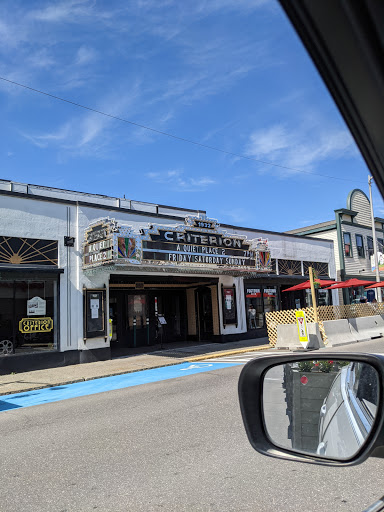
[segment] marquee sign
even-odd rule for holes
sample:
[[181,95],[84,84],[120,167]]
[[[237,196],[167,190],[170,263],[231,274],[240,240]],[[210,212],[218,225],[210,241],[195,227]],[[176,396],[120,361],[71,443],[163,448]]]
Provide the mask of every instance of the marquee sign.
[[216,220],[208,219],[204,217],[187,217],[184,223],[176,226],[152,225],[140,228],[137,233],[131,226],[119,226],[112,220],[100,221],[89,228],[86,233],[83,263],[84,267],[97,266],[106,263],[177,267],[194,267],[215,268],[222,267],[231,269],[251,271],[271,271],[271,260],[268,248],[268,241],[262,238],[250,240],[244,236],[232,234],[220,228]]

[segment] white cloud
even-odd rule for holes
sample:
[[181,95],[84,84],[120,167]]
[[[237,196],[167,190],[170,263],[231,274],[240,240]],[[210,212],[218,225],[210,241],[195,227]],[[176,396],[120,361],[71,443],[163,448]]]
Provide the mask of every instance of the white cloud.
[[94,49],[85,46],[81,46],[77,51],[75,59],[74,64],[78,66],[82,66],[90,63],[96,59],[96,53]]
[[335,159],[356,156],[357,152],[354,141],[346,129],[322,126],[317,123],[311,123],[305,122],[294,127],[286,124],[276,124],[267,128],[258,130],[251,134],[246,149],[246,154],[260,160],[291,168],[294,170],[284,169],[280,170],[282,174],[289,174],[296,169],[304,171],[311,171],[319,164],[329,159]]
[[248,220],[251,213],[248,209],[248,211],[243,208],[233,208],[235,209],[225,210],[221,211],[221,215],[223,219],[229,219],[229,222],[234,222],[232,223],[238,224],[244,222]]
[[174,170],[170,170],[163,172],[150,172],[146,174],[148,178],[158,183],[165,184],[172,187],[174,189],[186,192],[194,192],[206,190],[211,185],[217,182],[208,176],[192,177],[184,177],[184,171],[176,169]]
[[24,137],[38,147],[42,148],[46,148],[52,143],[59,143],[65,141],[71,133],[71,126],[68,122],[59,128],[56,132],[54,132],[38,135],[33,135],[25,133],[21,133]]
[[[58,149],[65,150],[77,154],[81,153],[86,155],[103,156],[100,151],[105,148],[114,136],[113,131],[113,124],[120,122],[110,117],[101,115],[95,112],[84,112],[78,114],[70,120],[56,129],[44,134],[34,134],[22,133],[23,136],[39,147],[44,148],[49,146]],[[114,90],[105,96],[100,103],[99,110],[106,111],[110,114],[120,117],[133,109],[140,94],[140,89],[139,84],[133,84],[130,89],[124,87],[124,92],[118,92]]]

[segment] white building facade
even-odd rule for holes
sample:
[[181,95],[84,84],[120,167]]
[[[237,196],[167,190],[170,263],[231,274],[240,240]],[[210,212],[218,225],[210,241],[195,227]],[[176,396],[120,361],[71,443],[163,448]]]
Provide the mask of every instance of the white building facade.
[[[322,277],[334,279],[336,275],[333,241],[219,224],[203,211],[178,208],[0,180],[0,209],[2,230],[0,239],[0,371],[16,371],[104,359],[167,343],[185,341],[198,342],[208,340],[221,342],[266,336],[264,312],[285,307],[297,307],[301,300],[282,293],[283,289],[308,279],[308,266],[314,266]],[[257,311],[251,324],[249,311],[252,306]]]

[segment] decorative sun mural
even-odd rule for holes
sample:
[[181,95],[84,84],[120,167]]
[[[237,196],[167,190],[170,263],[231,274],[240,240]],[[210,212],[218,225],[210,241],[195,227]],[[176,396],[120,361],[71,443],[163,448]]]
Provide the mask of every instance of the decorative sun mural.
[[11,237],[0,236],[0,264],[8,264],[21,265],[25,264],[42,265],[58,265],[58,241],[35,239]]
[[301,265],[301,261],[293,260],[280,260],[279,258],[278,262],[279,272],[280,275],[302,275]]
[[321,276],[326,277],[324,276],[329,276],[329,272],[328,263],[318,262],[310,262],[304,261],[304,273],[305,275],[309,275],[309,270],[308,270],[310,266],[316,271],[319,277]]

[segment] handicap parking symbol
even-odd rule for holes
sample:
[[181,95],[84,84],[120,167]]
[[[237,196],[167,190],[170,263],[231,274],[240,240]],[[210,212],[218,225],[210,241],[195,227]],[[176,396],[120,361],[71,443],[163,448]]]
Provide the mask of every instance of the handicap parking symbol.
[[213,366],[213,364],[209,363],[202,363],[200,364],[192,364],[188,366],[190,367],[180,369],[180,371],[184,371],[188,370],[201,368],[205,368]]

